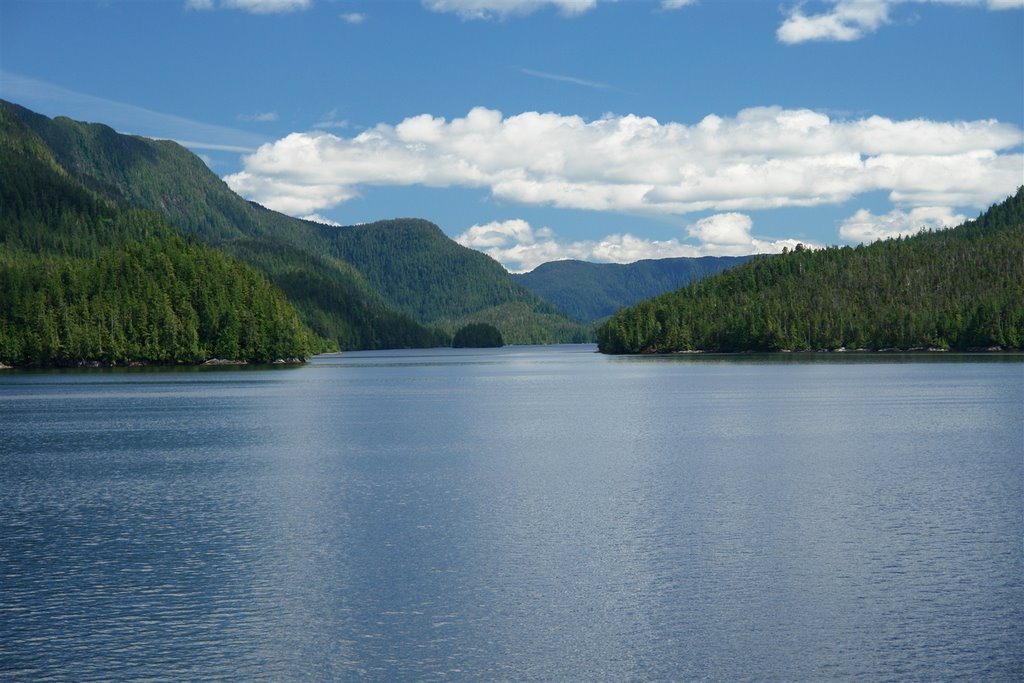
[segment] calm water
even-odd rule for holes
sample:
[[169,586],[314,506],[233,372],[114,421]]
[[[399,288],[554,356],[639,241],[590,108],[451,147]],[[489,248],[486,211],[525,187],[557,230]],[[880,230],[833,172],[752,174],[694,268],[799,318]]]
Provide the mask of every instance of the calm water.
[[564,681],[689,680],[1020,680],[1024,675],[1024,362],[991,357],[610,358],[573,346],[471,351],[375,352],[320,358],[302,368],[255,370],[0,372],[0,678],[16,680],[531,680]]

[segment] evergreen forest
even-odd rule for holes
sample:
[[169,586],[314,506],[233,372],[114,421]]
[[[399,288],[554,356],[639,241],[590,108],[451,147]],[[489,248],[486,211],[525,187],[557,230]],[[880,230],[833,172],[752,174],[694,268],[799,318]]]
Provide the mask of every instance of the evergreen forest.
[[3,178],[0,188],[0,362],[16,365],[50,365],[152,363],[195,363],[214,358],[266,362],[279,359],[302,360],[325,344],[306,327],[284,295],[255,269],[180,234],[161,214],[124,206],[93,191],[72,177],[32,135],[10,135],[19,125],[0,109],[0,172]]
[[356,267],[390,304],[420,322],[451,334],[468,324],[488,324],[497,328],[506,344],[536,344],[591,341],[592,337],[589,329],[561,313],[553,306],[515,281],[499,263],[483,253],[463,247],[450,239],[434,224],[424,220],[408,218],[382,221],[339,229],[323,228],[330,235],[335,255]]
[[[76,122],[60,116],[52,119],[0,100],[1,134],[15,145],[45,150],[64,172],[97,195],[122,205],[161,213],[178,231],[256,268],[284,293],[309,329],[341,350],[448,346],[453,332],[475,315],[492,315],[496,307],[528,300],[528,311],[501,323],[506,339],[527,342],[573,341],[587,335],[579,326],[513,283],[509,274],[487,257],[457,245],[428,221],[385,221],[376,227],[395,228],[396,235],[380,239],[372,226],[334,227],[286,216],[239,197],[196,156],[176,143],[120,134],[105,125]],[[375,249],[400,243],[417,246],[421,251],[390,255],[401,261],[382,279]],[[436,264],[453,265],[451,272]],[[490,264],[481,270],[480,259]],[[507,290],[519,291],[510,297]]]
[[194,154],[175,143],[119,134],[106,126],[45,117],[0,99],[0,363],[20,365],[195,363],[214,358],[260,362],[304,358],[319,351],[449,346],[455,336],[495,331],[504,344],[580,342],[594,339],[593,322],[621,308],[596,330],[600,350],[607,353],[868,349],[1022,349],[1024,337],[1024,190],[960,227],[854,247],[798,248],[782,255],[711,259],[668,259],[624,265],[560,262],[514,277],[487,255],[459,246],[430,221],[402,218],[342,228],[289,217],[240,198]]
[[484,323],[474,323],[465,326],[457,331],[453,337],[452,348],[496,348],[504,346],[504,342],[499,330],[492,325]]
[[620,311],[598,329],[599,351],[606,353],[661,353],[691,351],[709,352],[922,349],[966,350],[994,348],[1019,350],[1024,348],[1024,186],[1015,195],[959,227],[881,241],[866,245],[811,250],[800,246],[785,254],[755,257],[746,264]]

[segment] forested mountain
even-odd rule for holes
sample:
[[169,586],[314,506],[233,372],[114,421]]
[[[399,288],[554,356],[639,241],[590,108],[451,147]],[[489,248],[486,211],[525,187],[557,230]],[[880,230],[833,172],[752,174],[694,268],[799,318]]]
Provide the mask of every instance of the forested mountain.
[[589,323],[608,317],[620,309],[651,297],[683,287],[693,281],[738,265],[748,260],[749,256],[730,257],[670,258],[638,261],[630,264],[601,264],[572,260],[564,260],[546,263],[527,273],[514,275],[516,281],[553,305],[561,312],[583,323]]
[[180,230],[263,271],[298,309],[304,322],[321,337],[335,341],[341,349],[425,347],[447,344],[455,330],[467,323],[501,320],[500,331],[510,343],[535,343],[580,340],[587,332],[514,283],[502,267],[485,256],[459,246],[426,221],[391,221],[339,229],[286,216],[240,198],[197,157],[176,143],[119,134],[105,125],[76,122],[61,116],[53,120],[13,104],[0,101],[6,119],[23,123],[19,134],[33,138],[28,144],[45,149],[57,165],[95,194],[129,206],[160,212]]
[[[54,165],[96,195],[129,206],[160,212],[174,227],[250,264],[265,273],[298,309],[304,322],[320,336],[334,341],[342,349],[432,346],[447,342],[448,337],[392,309],[354,267],[330,255],[330,246],[317,225],[274,212],[240,198],[197,157],[176,143],[123,135],[106,126],[76,122],[61,116],[53,120],[11,103],[0,101],[0,114],[4,122],[3,135],[21,149],[43,150]],[[6,173],[2,183],[8,184],[12,177]],[[87,244],[88,236],[74,239]]]
[[423,323],[440,327],[450,334],[469,323],[488,323],[497,327],[506,343],[519,344],[583,341],[588,333],[583,327],[561,315],[554,307],[515,282],[501,265],[486,255],[464,247],[451,240],[433,223],[417,219],[396,219],[336,229],[324,228],[325,234],[330,234],[335,255],[355,266],[392,305]]
[[45,145],[5,108],[0,113],[0,362],[19,365],[55,365],[89,362],[199,362],[213,357],[257,361],[306,357],[322,344],[302,324],[294,307],[257,270],[186,238],[159,213],[124,206],[89,189],[72,177]]
[[998,347],[1015,350],[1024,347],[1024,186],[1016,194],[960,227],[858,246],[812,250],[801,248],[779,255],[755,257],[746,264],[619,312],[598,330],[599,349],[606,353],[668,352],[690,350],[716,351],[920,348],[963,349]]

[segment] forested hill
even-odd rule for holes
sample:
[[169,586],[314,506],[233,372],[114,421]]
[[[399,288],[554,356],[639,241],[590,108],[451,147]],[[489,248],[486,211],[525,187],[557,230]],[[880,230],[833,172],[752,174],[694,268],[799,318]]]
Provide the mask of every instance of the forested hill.
[[619,312],[598,330],[599,349],[605,353],[670,352],[692,350],[729,352],[742,351],[941,348],[962,350],[994,347],[1017,350],[1024,348],[1024,186],[1016,194],[960,227],[857,246],[811,250],[802,248],[780,255],[755,257],[746,264]]
[[318,340],[301,323],[297,312],[260,272],[186,238],[159,213],[126,207],[93,191],[72,177],[45,145],[5,108],[0,113],[0,362],[10,365],[71,365],[85,363],[196,363],[212,358],[266,362],[281,358],[302,359],[320,346]]
[[322,232],[331,239],[334,253],[360,270],[374,287],[383,294],[389,303],[423,323],[438,326],[451,334],[466,324],[489,323],[497,327],[506,343],[521,344],[583,341],[588,333],[582,326],[559,313],[555,308],[517,283],[500,264],[484,254],[464,247],[451,240],[433,223],[417,219],[395,219],[337,229],[324,227]]
[[553,305],[561,312],[583,323],[589,323],[608,317],[620,309],[651,297],[683,287],[693,281],[738,265],[748,260],[749,256],[730,257],[670,258],[638,261],[630,264],[601,264],[572,260],[565,260],[546,263],[527,273],[514,275],[516,281]]
[[[0,99],[0,116],[4,122],[3,134],[10,148],[32,149],[49,159],[49,164],[99,197],[127,206],[159,212],[179,231],[199,237],[202,241],[259,269],[286,294],[310,329],[344,349],[358,349],[433,346],[446,341],[447,337],[392,309],[353,266],[330,255],[330,246],[317,225],[271,211],[240,198],[196,156],[176,143],[120,134],[105,125],[81,123],[62,117],[51,119]],[[83,245],[89,241],[87,233],[73,238]],[[0,182],[8,184],[13,177],[6,173]]]

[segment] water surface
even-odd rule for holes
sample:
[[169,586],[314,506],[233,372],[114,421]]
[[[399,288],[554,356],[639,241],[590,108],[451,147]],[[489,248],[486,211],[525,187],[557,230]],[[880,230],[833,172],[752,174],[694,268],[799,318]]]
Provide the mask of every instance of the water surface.
[[10,372],[0,373],[0,678],[32,680],[881,680],[1022,679],[1024,669],[1024,362],[1005,356],[604,357],[588,346],[355,353],[321,357],[303,368]]

